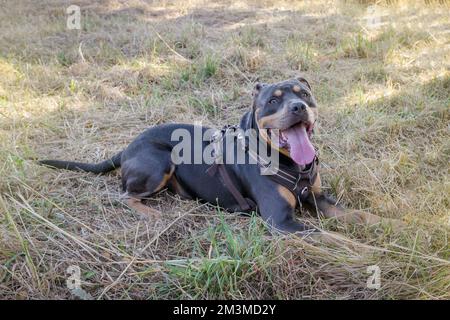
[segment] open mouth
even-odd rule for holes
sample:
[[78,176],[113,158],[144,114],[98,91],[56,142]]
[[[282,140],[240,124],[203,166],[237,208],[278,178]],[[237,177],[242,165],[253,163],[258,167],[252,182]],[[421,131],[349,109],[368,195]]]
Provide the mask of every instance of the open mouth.
[[283,130],[278,130],[270,129],[272,143],[273,141],[279,148],[283,148],[289,152],[291,158],[299,165],[306,165],[311,163],[315,157],[315,150],[310,140],[313,130],[313,123],[299,122],[288,128]]

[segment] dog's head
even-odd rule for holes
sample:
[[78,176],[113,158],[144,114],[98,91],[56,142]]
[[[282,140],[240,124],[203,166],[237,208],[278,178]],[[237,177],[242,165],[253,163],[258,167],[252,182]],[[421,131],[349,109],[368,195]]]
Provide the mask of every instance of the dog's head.
[[315,156],[315,150],[310,141],[311,136],[318,113],[316,103],[311,91],[309,83],[303,78],[298,78],[272,84],[256,84],[254,91],[253,111],[254,119],[262,137],[275,148],[284,154],[290,157],[299,165],[306,165],[312,162]]

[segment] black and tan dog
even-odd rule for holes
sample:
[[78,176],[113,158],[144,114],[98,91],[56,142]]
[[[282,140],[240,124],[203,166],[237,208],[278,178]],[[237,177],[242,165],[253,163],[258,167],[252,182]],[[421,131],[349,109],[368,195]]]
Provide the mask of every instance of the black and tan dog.
[[[381,223],[382,218],[365,212],[345,210],[322,192],[317,157],[310,140],[313,128],[318,115],[317,108],[309,83],[303,77],[272,84],[259,84],[255,86],[253,106],[241,119],[240,129],[256,128],[259,133],[258,137],[264,140],[272,150],[278,150],[280,154],[280,165],[289,177],[297,177],[292,188],[281,179],[261,174],[259,164],[223,164],[221,174],[212,174],[209,171],[211,164],[174,164],[170,155],[177,142],[172,140],[172,132],[177,129],[184,129],[194,134],[195,126],[186,124],[166,124],[149,128],[135,139],[127,148],[110,159],[97,164],[91,164],[54,160],[44,160],[39,163],[52,167],[97,173],[105,173],[121,166],[122,189],[129,195],[129,205],[140,212],[155,216],[159,213],[141,202],[165,187],[184,198],[199,199],[233,211],[251,210],[256,209],[265,221],[275,228],[284,232],[299,232],[312,229],[294,219],[295,209],[299,203],[328,218],[334,217],[342,221],[369,224]],[[390,219],[382,219],[396,226],[402,222]],[[242,203],[243,198],[249,204],[247,208]],[[204,141],[203,149],[212,142]],[[301,189],[296,187],[300,181]],[[306,171],[308,179],[304,179]],[[203,127],[203,132],[208,129]]]

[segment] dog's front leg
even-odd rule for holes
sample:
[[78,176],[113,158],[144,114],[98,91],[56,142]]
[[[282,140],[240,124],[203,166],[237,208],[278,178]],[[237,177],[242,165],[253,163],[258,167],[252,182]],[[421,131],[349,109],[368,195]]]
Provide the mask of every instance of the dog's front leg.
[[276,191],[272,191],[271,193],[266,193],[260,192],[257,201],[259,210],[262,217],[269,225],[275,229],[284,233],[299,233],[307,231],[315,232],[315,229],[297,221],[294,218],[297,201],[296,197],[285,187],[278,185],[279,186],[274,186]]

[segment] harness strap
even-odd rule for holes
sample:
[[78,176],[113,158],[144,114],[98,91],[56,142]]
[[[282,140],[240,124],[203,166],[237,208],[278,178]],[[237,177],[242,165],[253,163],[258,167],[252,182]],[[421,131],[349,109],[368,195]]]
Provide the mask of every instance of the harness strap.
[[281,174],[271,175],[269,177],[277,183],[282,185],[288,189],[292,193],[302,201],[306,200],[306,199],[310,193],[311,188],[317,178],[319,161],[318,157],[316,156],[309,169],[305,171],[294,171],[287,169],[280,170],[282,174],[288,174],[287,172],[294,174],[298,177],[294,180],[288,179]]
[[[302,202],[309,196],[311,188],[317,177],[318,173],[319,159],[316,154],[315,158],[308,169],[301,171],[289,168],[280,168],[279,172],[272,175],[267,175],[275,182],[285,187],[296,197]],[[220,180],[227,189],[233,196],[242,211],[250,211],[256,209],[256,205],[250,198],[244,198],[234,184],[229,175],[224,164],[219,162],[216,162],[205,171],[211,176],[215,176],[218,170],[220,175]],[[211,141],[211,143],[215,143],[214,150],[214,154],[220,149],[220,141],[229,129],[231,131],[236,131],[237,127],[235,126],[226,126],[215,135]],[[257,154],[253,154],[246,143],[242,135],[238,135],[237,137],[241,144],[241,146],[257,163],[261,167],[265,167],[265,165]]]
[[228,172],[223,164],[215,163],[206,170],[206,171],[210,176],[214,176],[218,170],[222,182],[227,189],[233,196],[239,205],[241,211],[251,211],[256,209],[256,204],[252,200],[248,198],[244,198],[232,181]]

